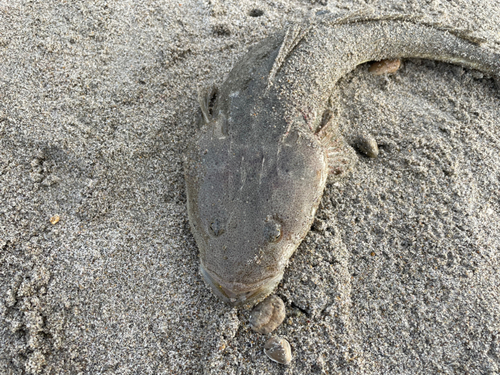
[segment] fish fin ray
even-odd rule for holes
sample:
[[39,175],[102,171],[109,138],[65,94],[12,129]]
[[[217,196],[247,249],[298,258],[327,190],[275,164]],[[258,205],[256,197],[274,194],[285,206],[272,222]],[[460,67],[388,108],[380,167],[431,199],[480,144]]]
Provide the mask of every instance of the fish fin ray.
[[328,162],[328,181],[331,182],[346,175],[351,171],[352,171],[358,160],[355,150],[349,145],[341,134],[338,134],[330,140],[329,148],[327,148]]
[[340,132],[338,124],[335,120],[333,110],[327,109],[323,114],[322,120],[315,133],[323,147],[327,150],[328,166],[328,180],[331,182],[339,177],[344,176],[353,169],[357,161],[357,155],[355,151],[346,141]]
[[313,26],[309,25],[293,25],[288,28],[286,32],[282,43],[279,50],[278,54],[270,71],[268,78],[268,88],[273,85],[273,82],[275,77],[283,65],[287,58],[293,50],[307,34]]

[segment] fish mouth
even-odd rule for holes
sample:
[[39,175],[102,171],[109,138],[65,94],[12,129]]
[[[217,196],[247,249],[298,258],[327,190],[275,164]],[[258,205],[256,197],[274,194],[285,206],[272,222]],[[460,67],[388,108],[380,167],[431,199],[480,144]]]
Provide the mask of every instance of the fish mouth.
[[236,307],[246,305],[253,305],[259,302],[270,294],[278,284],[284,273],[279,273],[264,280],[249,286],[239,283],[231,283],[231,287],[222,281],[219,277],[208,270],[200,263],[200,273],[206,282],[211,288],[215,295],[231,306]]

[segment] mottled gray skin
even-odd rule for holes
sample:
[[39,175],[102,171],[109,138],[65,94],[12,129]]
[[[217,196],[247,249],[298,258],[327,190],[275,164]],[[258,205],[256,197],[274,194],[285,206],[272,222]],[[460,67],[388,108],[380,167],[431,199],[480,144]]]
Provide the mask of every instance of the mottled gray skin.
[[202,126],[186,155],[186,179],[189,219],[200,253],[200,272],[216,294],[231,305],[252,305],[269,295],[281,279],[288,260],[308,232],[321,198],[329,173],[339,171],[339,158],[332,156],[341,149],[342,139],[336,131],[334,121],[328,121],[328,100],[338,79],[363,62],[390,58],[411,57],[425,58],[454,63],[477,69],[495,76],[500,76],[500,56],[481,47],[463,32],[445,30],[442,26],[420,24],[403,16],[387,16],[368,20],[364,14],[342,18],[321,17],[306,25],[292,27],[287,32],[267,39],[257,44],[237,63],[220,89],[205,93],[201,100]]

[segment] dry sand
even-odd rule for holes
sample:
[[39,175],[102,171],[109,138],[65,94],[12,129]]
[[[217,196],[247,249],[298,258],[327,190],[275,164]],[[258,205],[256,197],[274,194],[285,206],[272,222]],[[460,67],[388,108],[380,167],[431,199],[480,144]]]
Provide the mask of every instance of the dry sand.
[[361,157],[353,174],[327,187],[316,225],[295,254],[276,293],[287,302],[287,319],[276,332],[290,341],[294,359],[288,368],[270,361],[262,352],[266,338],[248,328],[249,311],[229,308],[212,295],[198,274],[197,248],[188,227],[181,156],[195,129],[197,89],[213,82],[220,83],[238,58],[257,40],[322,9],[338,13],[370,6],[380,10],[426,15],[433,20],[468,29],[490,41],[487,46],[500,51],[500,7],[496,1],[441,0],[337,1],[239,1],[235,0],[123,1],[0,1],[0,312],[0,374],[384,374],[496,374],[500,372],[500,94],[492,80],[477,72],[442,63],[407,59],[397,74],[374,77],[363,65],[343,79],[335,98],[345,137],[363,129],[374,135],[382,149],[378,160]]

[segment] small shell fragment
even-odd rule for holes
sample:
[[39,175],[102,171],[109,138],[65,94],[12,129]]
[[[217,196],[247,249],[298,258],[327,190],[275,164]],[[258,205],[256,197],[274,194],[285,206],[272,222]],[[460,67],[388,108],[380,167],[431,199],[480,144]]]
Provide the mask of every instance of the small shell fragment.
[[291,361],[292,358],[290,345],[286,339],[276,336],[274,336],[266,341],[264,348],[264,353],[272,360],[281,364],[288,365]]
[[355,140],[355,147],[362,153],[367,156],[371,158],[376,158],[379,153],[377,142],[373,135],[369,134],[358,134]]
[[50,218],[50,223],[54,225],[58,223],[60,219],[60,216],[58,215],[54,215],[54,216]]
[[375,75],[379,75],[393,73],[397,71],[400,67],[401,63],[401,59],[385,59],[387,60],[383,60],[376,62],[372,63],[368,70]]
[[275,330],[283,321],[286,315],[284,302],[277,295],[271,295],[255,307],[252,312],[249,323],[252,329],[257,332],[263,334],[267,334]]

